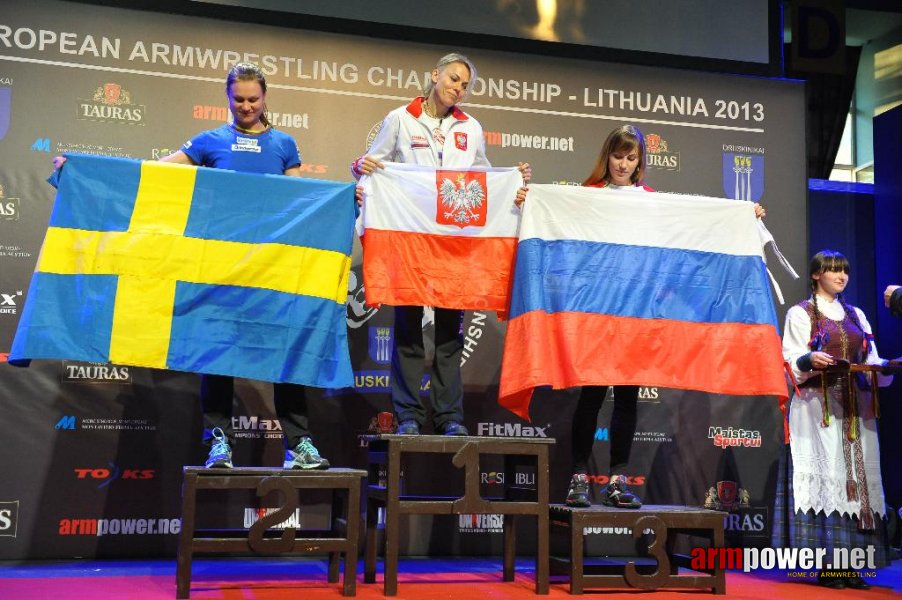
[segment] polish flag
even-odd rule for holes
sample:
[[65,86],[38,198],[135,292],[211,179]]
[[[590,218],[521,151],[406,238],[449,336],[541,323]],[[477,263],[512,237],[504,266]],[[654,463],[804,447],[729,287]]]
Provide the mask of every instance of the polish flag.
[[517,168],[475,168],[459,170],[386,162],[385,167],[362,179],[365,201],[357,224],[363,248],[363,273],[367,305],[417,305],[470,310],[507,311],[516,248],[520,211],[513,203],[523,178]]

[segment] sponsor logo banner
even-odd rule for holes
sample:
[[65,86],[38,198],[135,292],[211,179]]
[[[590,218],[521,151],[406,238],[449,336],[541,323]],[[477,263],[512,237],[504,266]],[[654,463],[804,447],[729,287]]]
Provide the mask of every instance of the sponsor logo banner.
[[458,529],[460,533],[499,533],[503,532],[504,515],[500,514],[458,514]]
[[58,524],[58,536],[95,536],[99,537],[109,535],[177,535],[181,529],[181,518],[76,518],[61,518]]
[[760,431],[729,427],[723,428],[724,427],[711,426],[708,431],[708,437],[714,445],[720,448],[725,449],[729,447],[737,447],[760,448],[762,443]]
[[281,424],[278,419],[271,419],[261,418],[255,415],[251,416],[240,415],[232,417],[232,426],[235,438],[264,439],[281,439],[283,435]]
[[704,505],[707,509],[727,511],[724,517],[724,527],[732,545],[741,545],[744,540],[760,538],[765,539],[770,538],[770,528],[768,524],[768,508],[750,506],[750,495],[747,489],[740,487],[735,481],[723,480],[710,487],[706,494]]
[[130,385],[132,381],[132,376],[128,366],[124,366],[108,363],[62,360],[61,365],[61,372],[60,379],[62,383],[75,384],[99,384],[103,383],[126,384]]
[[0,315],[16,315],[18,312],[18,304],[23,295],[21,289],[10,293],[0,292]]
[[672,171],[680,171],[680,153],[670,149],[668,141],[662,138],[659,134],[650,133],[645,136],[648,153],[647,158],[648,167],[658,169]]
[[19,219],[20,209],[20,198],[16,197],[8,197],[4,188],[1,184],[0,187],[0,220],[7,221],[16,221]]
[[11,537],[15,538],[17,534],[17,530],[19,507],[19,500],[14,501],[0,501],[0,537]]
[[95,89],[90,99],[79,99],[77,106],[77,119],[99,122],[108,122],[135,125],[144,125],[145,113],[145,106],[134,104],[129,91],[124,89],[118,83],[107,83]]
[[[274,507],[270,508],[258,508],[248,507],[244,509],[244,515],[243,528],[249,529],[257,522],[265,517],[283,509]],[[300,508],[296,508],[290,517],[279,523],[271,525],[266,529],[274,529],[278,530],[291,529],[301,529],[301,517]]]
[[98,490],[104,488],[110,485],[113,481],[120,480],[129,481],[148,480],[155,479],[157,472],[153,469],[121,468],[114,463],[110,462],[107,467],[75,468],[73,471],[77,480],[96,481]]
[[126,418],[86,417],[78,418],[73,415],[62,415],[55,423],[54,427],[58,430],[69,430],[73,431],[81,429],[94,430],[127,431],[157,431],[157,424],[148,419],[134,418]]
[[477,435],[481,436],[502,437],[521,437],[544,438],[548,437],[547,430],[551,427],[550,423],[542,427],[535,425],[527,426],[517,423],[507,423],[479,422],[477,426]]

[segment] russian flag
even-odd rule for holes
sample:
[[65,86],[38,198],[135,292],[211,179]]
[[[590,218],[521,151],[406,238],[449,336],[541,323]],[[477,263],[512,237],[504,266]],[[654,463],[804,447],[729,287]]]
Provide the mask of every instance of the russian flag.
[[543,385],[558,389],[587,385],[637,385],[699,390],[718,394],[787,396],[777,319],[764,262],[762,238],[752,203],[706,197],[554,185],[532,185],[524,206],[499,391],[499,403],[527,420],[532,388]]
[[371,305],[418,305],[457,309],[503,311],[507,308],[515,258],[520,211],[513,205],[517,190],[523,183],[517,168],[474,168],[458,170],[386,162],[384,168],[361,180],[366,198],[357,224],[363,248],[363,273],[367,303]]

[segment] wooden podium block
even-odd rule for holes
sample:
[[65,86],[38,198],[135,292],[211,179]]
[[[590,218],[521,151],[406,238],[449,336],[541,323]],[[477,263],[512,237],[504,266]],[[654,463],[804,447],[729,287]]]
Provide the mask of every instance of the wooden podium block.
[[[664,505],[647,505],[637,510],[597,506],[586,508],[575,508],[555,504],[550,507],[551,531],[569,536],[569,557],[550,557],[551,569],[556,574],[564,574],[570,577],[570,594],[582,594],[585,587],[597,588],[630,587],[650,590],[660,588],[685,588],[708,589],[717,594],[725,594],[725,574],[722,568],[705,571],[706,575],[678,575],[679,567],[689,567],[689,557],[673,553],[676,535],[685,534],[708,538],[712,547],[724,547],[724,513],[701,508]],[[648,554],[655,564],[637,567],[637,559],[622,558],[605,570],[613,573],[599,574],[589,565],[584,553],[584,531],[586,527],[630,528],[634,539],[640,539],[649,528],[654,534],[654,541],[648,546]]]
[[[361,479],[366,476],[366,471],[350,469],[311,470],[307,471],[260,468],[207,469],[203,467],[184,466],[182,523],[177,560],[177,599],[188,599],[190,594],[191,564],[194,555],[205,553],[259,553],[274,554],[285,553],[316,554],[329,553],[328,581],[335,584],[339,579],[339,558],[344,555],[343,595],[356,596],[356,568],[359,543]],[[275,490],[282,493],[283,499],[279,509],[255,522],[248,530],[224,530],[196,529],[195,524],[197,490],[256,490],[257,496],[261,497]],[[289,528],[282,531],[278,538],[267,534],[267,529],[283,521],[294,513],[298,507],[299,491],[311,489],[332,490],[332,504],[331,529],[327,532],[315,532],[322,537],[297,537],[305,532]]]
[[[536,594],[548,594],[549,518],[548,504],[549,488],[549,449],[556,440],[548,438],[509,438],[465,436],[419,435],[414,436],[382,434],[367,437],[370,472],[367,499],[367,521],[364,582],[374,584],[377,558],[376,535],[379,508],[385,509],[384,544],[384,594],[391,597],[397,594],[400,515],[415,514],[504,514],[503,533],[503,581],[514,581],[516,529],[514,516],[535,516],[537,525]],[[448,468],[464,469],[464,495],[456,498],[422,495],[402,496],[402,456],[415,453],[445,454],[449,460]],[[499,498],[483,498],[480,493],[480,455],[503,455],[506,476],[505,495]],[[510,485],[516,465],[532,464],[536,471],[535,490],[518,489]],[[380,481],[379,466],[384,467],[384,479]]]

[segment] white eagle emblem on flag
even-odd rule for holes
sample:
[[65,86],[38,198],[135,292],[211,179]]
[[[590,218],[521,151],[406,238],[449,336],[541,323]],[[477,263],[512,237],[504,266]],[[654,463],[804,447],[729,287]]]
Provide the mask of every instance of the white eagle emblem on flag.
[[439,188],[439,193],[442,207],[446,209],[443,213],[444,220],[453,222],[461,227],[480,221],[480,214],[486,196],[485,191],[478,180],[471,180],[467,183],[464,174],[458,174],[455,182],[448,178],[443,179]]

